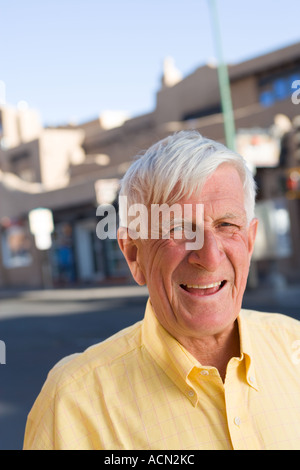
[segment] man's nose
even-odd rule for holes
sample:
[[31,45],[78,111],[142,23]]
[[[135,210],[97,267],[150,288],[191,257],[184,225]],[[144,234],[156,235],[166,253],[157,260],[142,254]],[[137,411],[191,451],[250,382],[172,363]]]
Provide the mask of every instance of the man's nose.
[[192,264],[211,272],[215,271],[219,266],[222,261],[226,256],[220,242],[215,235],[211,230],[204,230],[204,243],[201,249],[196,250],[192,250],[188,257],[188,261]]

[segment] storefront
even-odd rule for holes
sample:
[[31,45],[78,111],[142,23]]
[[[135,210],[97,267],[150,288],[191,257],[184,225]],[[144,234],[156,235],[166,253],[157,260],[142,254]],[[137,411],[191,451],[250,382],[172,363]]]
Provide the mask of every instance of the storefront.
[[96,216],[96,207],[93,205],[64,210],[54,211],[55,229],[52,235],[51,262],[52,268],[53,283],[56,287],[77,284],[100,284],[104,282],[123,281],[129,279],[130,275],[126,262],[120,250],[116,239],[108,239],[101,240],[97,237],[96,228],[98,220]]

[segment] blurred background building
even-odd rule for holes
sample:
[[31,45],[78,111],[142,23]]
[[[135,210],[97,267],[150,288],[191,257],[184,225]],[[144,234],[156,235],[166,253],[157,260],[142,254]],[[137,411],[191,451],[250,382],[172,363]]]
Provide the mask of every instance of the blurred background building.
[[[47,284],[56,287],[87,284],[92,285],[110,282],[132,282],[124,259],[114,239],[99,240],[96,235],[97,218],[96,209],[99,204],[113,203],[117,209],[118,183],[135,156],[163,137],[183,129],[196,129],[205,136],[221,142],[225,141],[216,64],[202,65],[190,75],[183,78],[170,57],[165,61],[161,85],[156,97],[156,106],[153,112],[130,119],[124,113],[108,112],[101,115],[98,119],[78,125],[50,128],[42,127],[38,112],[22,104],[16,108],[0,104],[0,287],[40,287],[46,284],[45,269],[48,270]],[[235,121],[237,151],[245,157],[254,172],[258,187],[257,209],[260,225],[249,284],[254,288],[258,282],[279,285],[300,281],[300,99],[291,99],[298,90],[293,88],[300,77],[300,42],[286,48],[228,67]],[[39,206],[52,210],[54,225],[51,248],[45,251],[38,250],[29,226],[29,212]]]

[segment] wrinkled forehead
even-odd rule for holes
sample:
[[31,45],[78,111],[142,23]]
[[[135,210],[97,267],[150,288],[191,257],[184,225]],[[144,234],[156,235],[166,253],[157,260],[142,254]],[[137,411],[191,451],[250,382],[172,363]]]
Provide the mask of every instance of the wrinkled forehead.
[[225,162],[220,164],[217,168],[210,172],[204,174],[197,178],[192,178],[188,181],[183,178],[176,183],[167,194],[157,200],[152,199],[151,203],[168,203],[166,204],[182,203],[183,201],[192,197],[199,200],[199,203],[204,197],[205,199],[214,198],[215,194],[230,195],[233,189],[236,189],[236,196],[238,196],[240,200],[244,201],[244,194],[243,179],[239,170],[234,164]]

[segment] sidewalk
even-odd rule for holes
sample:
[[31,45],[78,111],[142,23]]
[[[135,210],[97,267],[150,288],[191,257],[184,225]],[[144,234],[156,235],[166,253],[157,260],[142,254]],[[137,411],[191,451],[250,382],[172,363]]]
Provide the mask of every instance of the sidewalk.
[[9,289],[0,289],[0,300],[3,299],[23,298],[29,300],[53,301],[90,300],[95,300],[107,298],[124,298],[136,296],[148,296],[148,291],[145,286],[131,285],[121,285],[119,286],[91,287],[77,287],[46,289],[13,288]]
[[[44,302],[93,301],[104,299],[128,298],[133,297],[148,297],[148,292],[147,287],[135,285],[122,285],[118,286],[92,287],[70,288],[41,290],[31,289],[0,289],[0,301],[3,299],[23,299],[30,302],[35,301]],[[289,285],[279,288],[267,286],[254,289],[247,289],[244,295],[243,304],[244,308],[252,309],[276,313],[284,313],[292,316],[300,320],[300,284],[298,285]],[[1,317],[1,307],[0,309],[0,319]]]

